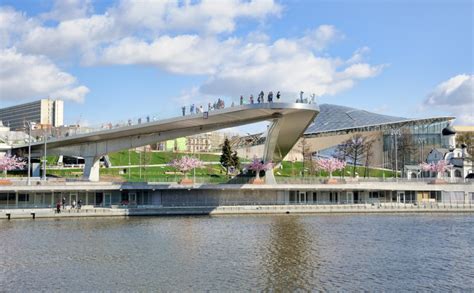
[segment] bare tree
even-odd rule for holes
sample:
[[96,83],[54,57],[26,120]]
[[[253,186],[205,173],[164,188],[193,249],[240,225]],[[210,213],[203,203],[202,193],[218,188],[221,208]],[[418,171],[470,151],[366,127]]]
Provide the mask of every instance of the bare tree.
[[305,166],[309,166],[310,170],[310,172],[311,174],[313,170],[312,155],[310,148],[310,146],[305,137],[302,137],[300,140],[299,145],[301,148],[302,155],[303,159],[302,161],[303,165],[302,171],[302,175],[304,178],[305,170]]
[[338,159],[345,160],[351,160],[353,165],[352,176],[355,176],[356,165],[362,161],[367,151],[367,138],[359,134],[355,134],[349,139],[337,146],[335,155]]
[[408,164],[413,163],[413,157],[416,155],[417,149],[413,136],[411,132],[408,128],[402,128],[400,132],[400,136],[398,138],[397,144],[397,148],[399,167],[404,173],[405,165]]
[[371,157],[373,156],[373,145],[375,142],[375,138],[371,137],[366,137],[365,142],[365,164],[364,177],[369,177],[369,169]]

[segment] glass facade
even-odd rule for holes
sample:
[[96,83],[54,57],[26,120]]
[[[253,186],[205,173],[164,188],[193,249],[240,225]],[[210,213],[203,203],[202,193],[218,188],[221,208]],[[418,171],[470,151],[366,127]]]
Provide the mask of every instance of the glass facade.
[[[384,166],[387,168],[395,168],[395,145],[397,142],[397,147],[398,165],[400,171],[404,165],[409,165],[418,164],[426,160],[426,157],[432,148],[440,148],[444,147],[445,142],[442,135],[442,131],[448,124],[447,120],[428,124],[423,124],[407,126],[403,127],[399,133],[394,134],[389,130],[383,131],[383,140]],[[409,134],[410,139],[402,136]]]

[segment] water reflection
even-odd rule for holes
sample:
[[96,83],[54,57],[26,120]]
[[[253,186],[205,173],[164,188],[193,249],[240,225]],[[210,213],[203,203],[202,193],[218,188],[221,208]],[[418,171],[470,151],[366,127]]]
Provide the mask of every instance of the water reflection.
[[115,218],[0,221],[0,291],[154,291],[177,292],[202,291],[233,292],[240,291],[269,291],[273,292],[308,291],[474,291],[474,237],[472,232],[474,214],[425,215],[330,215],[306,216],[286,215],[260,216],[136,218]]
[[265,247],[264,269],[266,273],[265,277],[267,281],[264,290],[279,292],[285,291],[306,290],[311,287],[309,281],[311,277],[313,269],[317,269],[319,265],[318,258],[317,231],[311,235],[306,229],[299,216],[289,216],[285,217],[276,217],[273,222],[270,231],[270,236],[269,247]]

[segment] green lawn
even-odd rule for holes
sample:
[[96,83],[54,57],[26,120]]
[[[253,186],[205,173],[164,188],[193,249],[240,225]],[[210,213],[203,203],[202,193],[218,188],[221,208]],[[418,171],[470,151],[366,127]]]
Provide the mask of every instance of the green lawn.
[[[101,168],[101,176],[129,181],[178,181],[185,176],[181,174],[174,174],[175,170],[171,167],[166,166],[162,167],[144,167],[140,168],[136,167],[132,168]],[[225,175],[225,171],[219,164],[212,164],[195,170],[195,176],[207,182],[224,182],[229,178]],[[283,162],[281,168],[275,170],[275,175],[279,177],[300,177],[303,166],[302,162]],[[63,177],[78,177],[82,176],[82,169],[68,169],[66,170],[48,170],[48,174]],[[373,169],[369,169],[369,177],[393,177],[394,175],[392,171]],[[305,177],[325,177],[329,175],[325,172],[316,171],[311,174],[306,167]],[[356,171],[360,178],[364,176],[365,167],[356,167]],[[344,172],[345,177],[350,177],[352,174],[352,166],[347,166]],[[341,176],[341,172],[338,171],[333,173],[333,176],[337,177]],[[188,176],[193,176],[192,170]],[[156,163],[159,157],[155,157]]]
[[[188,154],[168,152],[147,152],[146,154],[142,153],[141,157],[142,165],[145,161],[147,165],[160,164],[166,164],[175,159],[187,155],[189,156],[193,154]],[[121,152],[110,153],[109,156],[113,166],[125,166],[129,165],[129,151],[119,151]],[[220,156],[212,154],[194,154],[194,156],[205,162],[212,162],[219,161]],[[140,153],[134,151],[130,151],[130,165],[140,165]]]

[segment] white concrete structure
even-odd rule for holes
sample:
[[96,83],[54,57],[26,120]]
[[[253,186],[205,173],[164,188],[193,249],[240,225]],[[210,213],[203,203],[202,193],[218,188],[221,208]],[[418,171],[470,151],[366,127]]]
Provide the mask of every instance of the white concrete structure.
[[[106,129],[91,133],[81,134],[66,137],[49,139],[47,143],[48,155],[80,156],[85,159],[84,176],[92,181],[99,181],[99,158],[112,152],[143,146],[158,142],[221,129],[249,124],[262,121],[271,121],[270,136],[265,148],[263,160],[279,163],[291,149],[319,112],[319,107],[315,104],[291,103],[263,103],[259,104],[243,105],[202,113],[126,126],[114,129]],[[32,145],[33,154],[41,156],[44,146],[44,142],[37,142]],[[15,147],[14,151],[23,155],[27,152],[27,144]],[[268,172],[267,179],[274,183],[273,172]]]

